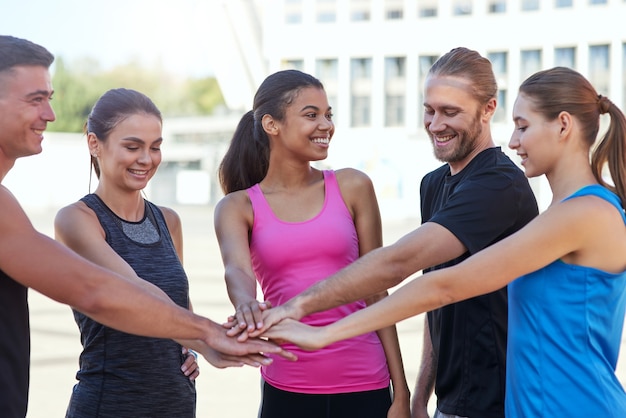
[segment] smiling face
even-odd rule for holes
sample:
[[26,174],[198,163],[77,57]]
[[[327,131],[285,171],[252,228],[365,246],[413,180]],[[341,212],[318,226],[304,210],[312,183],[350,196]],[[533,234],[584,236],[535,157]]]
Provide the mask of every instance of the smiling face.
[[561,126],[558,118],[552,121],[546,120],[544,116],[534,110],[532,101],[526,94],[520,94],[516,100],[513,109],[513,118],[515,127],[508,146],[514,150],[521,159],[521,164],[524,168],[526,176],[530,178],[550,173],[553,162],[559,159],[560,149],[557,145]]
[[90,152],[97,157],[100,170],[99,187],[108,185],[131,191],[143,190],[155,173],[161,161],[162,124],[159,118],[153,114],[140,113],[129,116],[117,124],[110,132],[107,139],[101,142],[92,132],[88,136]]
[[281,121],[274,120],[265,128],[269,136],[276,139],[271,148],[273,152],[280,149],[298,156],[309,161],[315,161],[325,159],[328,154],[328,148],[335,129],[332,119],[332,112],[325,91],[318,88],[308,87],[302,89],[296,94],[292,103],[285,108],[284,117]]
[[18,66],[0,73],[0,151],[2,158],[7,160],[12,164],[17,158],[40,153],[42,148],[43,133],[47,127],[47,123],[55,120],[55,115],[50,104],[53,92],[48,69],[41,66]]
[[425,84],[424,101],[424,125],[431,140],[436,158],[443,162],[463,166],[469,162],[477,150],[482,150],[480,146],[491,141],[489,132],[486,128],[495,107],[495,98],[486,105],[481,105],[477,99],[472,95],[471,86],[468,80],[459,77],[434,75],[428,77]]

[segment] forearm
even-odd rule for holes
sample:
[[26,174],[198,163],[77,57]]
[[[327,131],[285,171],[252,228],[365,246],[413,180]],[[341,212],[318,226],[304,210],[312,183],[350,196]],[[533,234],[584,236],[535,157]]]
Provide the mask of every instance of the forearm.
[[382,247],[370,252],[345,268],[310,287],[299,295],[295,297],[289,302],[300,315],[298,319],[309,314],[322,311],[359,300],[367,299],[396,285],[410,275],[402,267],[402,262],[394,257],[393,251],[388,247]]
[[401,353],[396,327],[394,326],[390,326],[376,332],[381,341],[386,357],[392,385],[394,400],[400,398],[405,399],[408,401],[410,394],[405,374]]
[[412,405],[413,410],[419,409],[426,411],[431,396],[433,392],[436,378],[436,373],[438,361],[433,349],[430,334],[427,317],[425,316],[424,320],[423,343],[422,354],[419,368],[414,390]]

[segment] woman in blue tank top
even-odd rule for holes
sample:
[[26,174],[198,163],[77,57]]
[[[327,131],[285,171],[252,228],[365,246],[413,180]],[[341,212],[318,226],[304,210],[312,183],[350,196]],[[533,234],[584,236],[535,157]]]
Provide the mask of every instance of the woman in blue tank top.
[[[626,200],[626,120],[620,109],[607,98],[598,94],[588,80],[572,69],[557,67],[531,75],[520,87],[513,111],[514,129],[509,145],[519,155],[527,177],[546,175],[554,197],[548,208],[519,232],[476,254],[456,266],[424,274],[376,304],[325,327],[312,328],[298,322],[287,320],[277,324],[264,335],[289,340],[307,349],[317,349],[335,341],[380,328],[425,311],[495,290],[509,283],[509,334],[507,354],[506,418],[551,417],[626,417],[626,394],[615,372],[620,345],[626,304],[626,222],[624,207]],[[266,326],[289,312],[289,307],[266,312]],[[609,128],[595,147],[602,113],[610,117]],[[348,267],[351,275],[368,268],[370,256],[366,254],[358,264]]]
[[[85,127],[92,164],[99,181],[95,192],[60,210],[55,220],[56,238],[84,257],[125,277],[141,278],[159,287],[178,305],[190,308],[187,277],[182,265],[182,235],[180,219],[173,210],[152,204],[143,198],[142,191],[161,163],[162,121],[160,112],[149,98],[135,90],[115,89],[105,93],[94,105]],[[74,316],[80,330],[83,350],[80,356],[80,369],[65,417],[87,418],[152,417],[194,417],[196,404],[195,379],[200,372],[194,354],[173,340],[143,337],[120,332],[96,322],[75,310]]]

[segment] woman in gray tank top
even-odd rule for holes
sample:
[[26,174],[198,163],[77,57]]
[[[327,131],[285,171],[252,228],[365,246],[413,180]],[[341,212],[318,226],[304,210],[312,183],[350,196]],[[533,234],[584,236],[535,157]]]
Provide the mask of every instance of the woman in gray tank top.
[[[95,192],[60,210],[55,220],[56,239],[93,262],[127,277],[139,277],[159,287],[178,305],[190,308],[188,280],[182,265],[182,231],[179,216],[171,209],[157,206],[143,198],[142,191],[161,163],[162,121],[160,112],[149,98],[135,90],[115,89],[105,93],[94,105],[85,127],[92,164],[99,181]],[[96,322],[75,310],[74,316],[80,330],[83,350],[80,356],[80,369],[65,417],[194,417],[196,402],[195,378],[200,374],[194,353],[172,340],[143,337],[120,332]]]

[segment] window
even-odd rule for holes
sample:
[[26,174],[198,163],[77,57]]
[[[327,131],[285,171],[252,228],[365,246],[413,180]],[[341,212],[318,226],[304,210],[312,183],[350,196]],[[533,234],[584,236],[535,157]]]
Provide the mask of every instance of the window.
[[596,45],[589,47],[589,80],[594,87],[595,87],[599,94],[608,94],[609,90],[609,84],[610,76],[609,72],[610,64],[610,49],[609,45]]
[[592,5],[607,4],[607,0],[589,0],[589,4]]
[[452,8],[453,15],[457,16],[466,15],[470,15],[472,12],[472,1],[470,0],[453,0],[452,2],[453,10]]
[[352,21],[370,21],[370,0],[350,0],[350,16]]
[[559,66],[566,67],[574,69],[576,68],[576,47],[562,47],[560,48],[555,48],[554,55],[554,65]]
[[503,122],[507,120],[507,105],[506,101],[507,89],[499,88],[497,92],[497,105],[496,110],[493,117],[493,122]]
[[[338,59],[318,59],[316,62],[316,77],[323,83],[327,96],[329,104],[335,111],[337,109],[338,85]],[[334,119],[337,124],[337,115]],[[338,112],[334,112],[336,116]]]
[[541,65],[542,55],[541,50],[521,50],[520,65],[520,75],[523,82],[526,78],[541,69]]
[[506,1],[504,0],[491,0],[488,5],[488,13],[494,14],[501,13],[505,13],[506,11]]
[[387,20],[398,20],[403,18],[403,6],[404,0],[385,0],[385,14]]
[[335,0],[316,0],[316,18],[317,22],[322,23],[331,23],[336,21],[336,4]]
[[562,8],[573,7],[573,0],[555,0],[555,8]]
[[[419,70],[418,77],[419,77],[417,97],[418,97],[418,109],[421,108],[423,109],[424,95],[423,93],[425,80],[428,73],[433,64],[435,63],[439,56],[429,55],[424,56],[420,56],[418,60],[418,72]],[[423,112],[418,113],[420,117],[419,124],[423,124]]]
[[539,10],[539,0],[521,0],[521,10],[524,11],[532,11]]
[[406,81],[406,57],[386,57],[385,62],[385,126],[400,126],[404,125],[405,117],[405,103]]
[[506,78],[508,71],[507,52],[490,52],[487,57],[492,64],[493,70],[495,75],[497,79],[501,77]]
[[418,10],[418,16],[422,18],[435,17],[437,16],[438,4],[437,0],[417,0]]
[[284,59],[282,63],[282,68],[285,69],[294,69],[298,70],[303,71],[304,63],[302,59]]
[[285,3],[285,23],[290,24],[297,24],[302,23],[303,17],[303,9],[302,0],[287,0]]
[[508,53],[503,51],[504,52],[492,52],[487,54],[487,58],[490,60],[498,86],[497,100],[498,104],[493,119],[494,122],[501,122],[506,120],[508,114],[506,101],[507,89],[508,61]]
[[371,96],[372,92],[371,87],[372,60],[368,58],[356,58],[351,60],[351,126],[356,127],[369,126],[371,121]]

